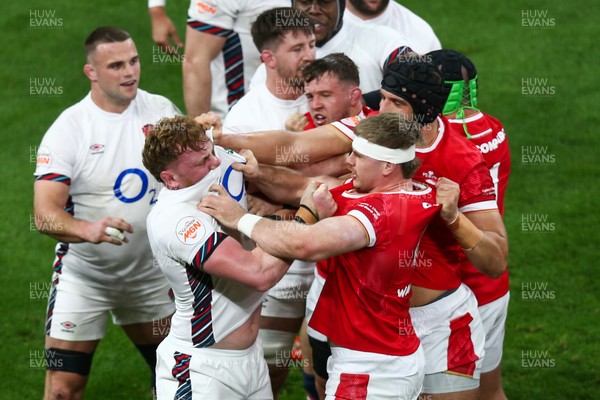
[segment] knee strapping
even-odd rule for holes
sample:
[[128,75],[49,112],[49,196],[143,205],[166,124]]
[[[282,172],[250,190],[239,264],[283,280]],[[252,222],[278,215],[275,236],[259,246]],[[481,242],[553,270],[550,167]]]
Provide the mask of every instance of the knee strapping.
[[45,350],[46,366],[48,370],[76,373],[83,376],[88,376],[90,371],[94,352],[86,353],[78,351],[66,350],[55,348],[50,348]]
[[291,357],[291,352],[296,333],[291,332],[266,329],[259,329],[259,336],[262,341],[264,356],[268,364],[276,364],[278,360],[283,360]]

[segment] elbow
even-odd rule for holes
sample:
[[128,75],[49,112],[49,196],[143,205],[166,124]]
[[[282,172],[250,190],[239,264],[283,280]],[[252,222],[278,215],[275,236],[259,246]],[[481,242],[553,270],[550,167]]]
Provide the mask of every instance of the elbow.
[[314,240],[307,240],[305,241],[299,241],[294,244],[292,251],[293,258],[299,260],[309,262],[314,262],[318,261],[322,259],[319,255],[319,250]]
[[256,282],[251,288],[259,292],[266,292],[272,288],[276,283],[275,281],[265,280],[264,280]]
[[253,281],[249,282],[249,286],[253,289],[260,292],[266,292],[276,285],[279,279],[272,271],[265,271],[256,275]]
[[506,263],[502,263],[504,264],[497,264],[486,273],[487,276],[493,279],[496,279],[502,276],[506,270]]
[[48,234],[50,233],[49,224],[45,223],[44,224],[45,219],[44,214],[34,213],[34,218],[35,226],[38,232],[44,234]]
[[493,262],[485,272],[486,275],[491,278],[496,279],[502,276],[506,272],[508,263],[508,254],[503,252],[498,257],[494,258]]

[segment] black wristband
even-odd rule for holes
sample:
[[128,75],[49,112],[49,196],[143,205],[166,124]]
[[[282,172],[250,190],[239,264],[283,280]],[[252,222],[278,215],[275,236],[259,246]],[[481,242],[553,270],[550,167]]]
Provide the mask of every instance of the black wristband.
[[306,224],[306,220],[305,222],[301,217],[297,216],[295,216],[294,219],[296,222],[303,224]]

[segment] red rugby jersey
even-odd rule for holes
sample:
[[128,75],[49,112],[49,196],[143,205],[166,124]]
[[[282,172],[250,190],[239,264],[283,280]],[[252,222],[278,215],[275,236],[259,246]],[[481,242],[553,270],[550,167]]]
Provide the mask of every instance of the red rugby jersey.
[[[497,209],[494,186],[488,169],[480,152],[471,144],[453,130],[449,130],[449,124],[446,118],[438,116],[439,130],[436,140],[428,148],[417,148],[417,157],[423,162],[413,178],[434,185],[438,178],[444,177],[460,184],[459,210],[464,213]],[[421,241],[415,272],[414,285],[437,290],[447,290],[457,288],[461,282],[458,272],[459,267],[466,257],[460,246],[446,226],[446,222],[437,216],[428,227]]]
[[434,189],[414,181],[415,191],[403,191],[384,193],[360,194],[353,191],[351,182],[331,190],[338,206],[335,216],[349,215],[357,219],[363,226],[370,241],[369,246],[359,250],[343,254],[318,263],[321,272],[327,272],[327,279],[310,322],[312,328],[322,333],[338,345],[354,350],[399,356],[412,354],[419,347],[419,340],[415,334],[409,314],[409,299],[412,293],[411,287],[413,266],[417,246],[426,226],[438,212],[440,207],[431,203],[435,201]]
[[[455,130],[457,134],[467,138],[466,133],[470,135],[470,141],[480,150],[489,170],[496,188],[498,209],[502,215],[504,211],[504,197],[509,179],[511,163],[509,144],[501,122],[487,114],[480,112],[465,119],[449,119],[450,129]],[[495,279],[490,278],[475,268],[469,261],[465,260],[459,271],[461,279],[474,293],[480,306],[487,304],[505,295],[509,290],[509,284],[508,269],[499,278]]]

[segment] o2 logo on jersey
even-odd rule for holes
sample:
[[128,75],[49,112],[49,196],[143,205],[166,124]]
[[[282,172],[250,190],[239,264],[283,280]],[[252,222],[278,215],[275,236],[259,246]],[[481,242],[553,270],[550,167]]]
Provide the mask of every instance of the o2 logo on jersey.
[[[147,193],[151,194],[151,198],[148,204],[153,205],[157,200],[157,189],[155,188],[148,190],[149,184],[149,180],[145,171],[137,168],[131,168],[123,171],[118,175],[113,188],[115,196],[121,201],[125,203],[133,203],[142,199]],[[126,186],[129,189],[126,194],[122,188]]]
[[[223,176],[222,179],[221,185],[223,185],[226,190],[231,197],[238,202],[242,199],[245,191],[243,175],[239,172],[234,170],[232,166],[230,165]],[[231,175],[233,171],[235,175]]]
[[176,229],[176,233],[177,237],[183,244],[190,245],[196,244],[202,241],[206,233],[206,231],[204,227],[199,219],[191,216],[189,216],[181,219],[177,224]]

